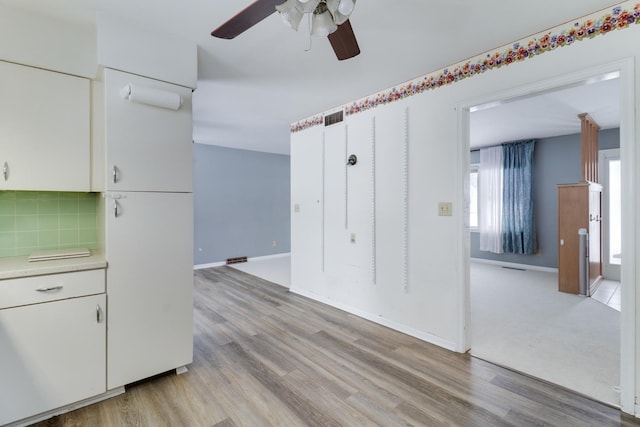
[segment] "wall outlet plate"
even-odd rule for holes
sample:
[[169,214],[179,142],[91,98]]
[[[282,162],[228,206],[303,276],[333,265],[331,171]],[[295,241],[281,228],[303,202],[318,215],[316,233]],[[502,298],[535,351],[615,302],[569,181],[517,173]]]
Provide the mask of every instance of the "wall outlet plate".
[[452,203],[450,202],[440,202],[438,205],[438,215],[441,216],[452,216]]

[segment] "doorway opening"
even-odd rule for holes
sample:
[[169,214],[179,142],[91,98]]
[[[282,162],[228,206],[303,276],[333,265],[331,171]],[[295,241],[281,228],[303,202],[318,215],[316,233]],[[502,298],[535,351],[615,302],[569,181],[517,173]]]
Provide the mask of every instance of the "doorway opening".
[[[465,113],[460,117],[467,122],[463,124],[469,132],[467,149],[471,149],[473,140],[478,137],[475,127],[472,120],[473,114],[479,111],[489,111],[499,106],[509,105],[508,109],[512,112],[518,109],[521,101],[525,103],[537,97],[551,95],[566,99],[566,95],[565,90],[583,89],[590,86],[595,87],[594,84],[600,82],[619,79],[620,73],[606,73],[589,75],[573,79],[561,79],[549,84],[545,90],[536,92],[524,90],[519,93],[512,93],[505,96],[487,100],[481,104],[469,105]],[[604,401],[610,404],[621,405],[620,395],[616,396],[619,391],[620,378],[620,369],[622,369],[620,362],[621,358],[626,360],[629,356],[629,350],[622,355],[619,340],[616,348],[614,348],[615,352],[614,362],[617,368],[617,379],[607,386],[613,394],[609,393],[608,397],[596,396],[590,391],[585,389],[581,389],[573,383],[568,384],[545,376],[550,372],[565,371],[565,367],[560,364],[556,363],[552,360],[550,365],[539,360],[531,360],[523,362],[525,367],[509,365],[510,362],[503,359],[497,360],[486,359],[492,362],[505,365],[510,368],[524,371],[533,375],[562,385]],[[478,343],[474,341],[479,323],[474,315],[474,294],[474,282],[478,277],[482,277],[481,281],[487,279],[487,274],[492,275],[492,272],[487,273],[486,264],[480,269],[474,267],[475,262],[471,262],[471,256],[473,241],[470,224],[470,218],[465,218],[465,230],[469,243],[466,249],[467,283],[464,294],[468,297],[467,314],[467,322],[466,335],[460,334],[467,340],[465,347],[471,350],[471,355],[477,355]],[[532,270],[523,273],[533,273],[534,281],[540,282],[548,279],[548,275],[553,275],[553,267],[536,266]],[[532,348],[537,344],[536,340],[551,335],[548,331],[534,332],[534,337],[525,344],[522,354],[531,353]],[[527,324],[518,319],[510,318],[506,322],[503,316],[502,324],[506,323],[515,324],[514,331],[515,335],[524,335],[524,328],[527,328]],[[468,213],[471,209],[470,202],[470,185],[471,176],[464,176],[465,188],[465,204]],[[513,343],[508,342],[502,347],[501,355],[517,353]],[[608,164],[614,175],[617,170],[622,170],[623,163],[618,155],[618,163],[612,162]],[[519,302],[531,300],[531,295],[512,295],[513,301]],[[513,277],[513,270],[508,272],[508,281],[513,284],[522,281],[523,276]],[[533,137],[539,137],[536,135],[529,135],[506,138],[501,142],[505,142]],[[615,234],[607,239],[612,251],[616,250],[617,246]],[[566,341],[567,336],[557,335],[551,338],[556,340],[556,344],[550,345],[557,348],[557,344]],[[540,365],[540,374],[530,372],[527,368],[532,364],[536,364]],[[575,358],[579,358],[583,356],[580,343],[574,346],[575,354]],[[589,375],[589,371],[583,371],[572,376],[577,377],[584,377]],[[469,154],[465,154],[467,160],[466,165],[466,173],[470,172]],[[622,209],[618,208],[620,220],[618,224],[622,224],[624,215],[622,213]],[[619,326],[615,326],[617,335],[621,333]],[[624,323],[624,322],[614,320],[611,324],[617,324]],[[617,85],[616,92],[620,97],[620,89]],[[543,297],[538,302],[542,303],[548,297]],[[553,242],[547,242],[547,244],[557,244],[554,237]],[[621,187],[623,185],[619,179],[617,186]],[[518,316],[518,309],[511,313]],[[581,107],[577,112],[584,112]],[[620,242],[619,247],[622,252],[622,245]],[[513,290],[513,286],[510,287],[505,289]],[[618,99],[616,104],[620,105],[620,100]],[[538,123],[537,127],[545,127]],[[499,281],[498,280],[488,279],[493,282]],[[557,294],[557,278],[555,281]],[[496,293],[498,288],[492,289]],[[508,305],[508,301],[502,305]],[[474,270],[481,270],[480,273]],[[628,366],[624,369],[631,369]],[[524,270],[529,270],[525,266]],[[615,181],[612,185],[616,186]],[[630,219],[627,215],[627,221]],[[622,124],[618,124],[622,128]],[[575,133],[579,133],[578,129]],[[620,176],[619,172],[616,176]],[[550,282],[554,282],[552,278]],[[495,287],[495,283],[491,284]]]

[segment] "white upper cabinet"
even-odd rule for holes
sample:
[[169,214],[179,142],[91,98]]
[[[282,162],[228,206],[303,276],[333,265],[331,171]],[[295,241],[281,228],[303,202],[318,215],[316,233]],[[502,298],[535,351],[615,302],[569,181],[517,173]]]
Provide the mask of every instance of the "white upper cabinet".
[[[191,89],[106,68],[104,77],[105,105],[105,186],[107,191],[147,191],[192,192],[192,140]],[[179,108],[167,108],[153,104],[170,104],[177,99],[182,99]],[[133,93],[130,100],[127,96],[128,92]]]
[[77,191],[90,191],[90,83],[88,79],[0,61],[0,190]]

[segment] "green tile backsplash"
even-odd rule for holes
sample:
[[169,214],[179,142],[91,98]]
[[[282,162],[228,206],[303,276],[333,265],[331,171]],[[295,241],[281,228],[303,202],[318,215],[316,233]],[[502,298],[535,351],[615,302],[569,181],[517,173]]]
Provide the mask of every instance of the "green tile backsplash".
[[97,245],[97,228],[96,224],[98,193],[44,192],[16,191],[0,191],[0,257],[27,255],[35,251],[62,248],[86,247],[90,249],[95,249]]

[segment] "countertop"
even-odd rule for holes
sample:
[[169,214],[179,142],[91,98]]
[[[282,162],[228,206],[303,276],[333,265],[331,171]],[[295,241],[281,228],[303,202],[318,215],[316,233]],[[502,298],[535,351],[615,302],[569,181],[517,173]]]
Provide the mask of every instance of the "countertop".
[[0,280],[7,279],[61,273],[106,268],[107,263],[103,252],[98,250],[92,250],[90,256],[86,257],[43,261],[29,262],[27,256],[9,257],[0,258]]

